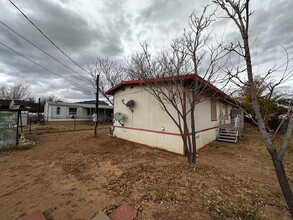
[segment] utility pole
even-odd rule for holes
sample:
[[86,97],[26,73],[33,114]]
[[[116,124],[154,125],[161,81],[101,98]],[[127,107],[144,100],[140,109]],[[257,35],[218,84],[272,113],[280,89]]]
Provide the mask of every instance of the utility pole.
[[39,119],[40,111],[40,99],[42,98],[39,98],[38,101],[38,112],[37,113]]
[[38,123],[39,125],[41,120],[40,117],[40,102],[41,98],[39,98],[38,101],[38,110],[37,117]]
[[97,75],[96,80],[96,99],[95,114],[95,126],[94,135],[97,136],[98,122],[98,111],[99,95],[99,75]]

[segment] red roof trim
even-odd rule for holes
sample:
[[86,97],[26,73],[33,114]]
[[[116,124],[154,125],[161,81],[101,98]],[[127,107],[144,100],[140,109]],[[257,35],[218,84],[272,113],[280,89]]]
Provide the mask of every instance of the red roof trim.
[[235,100],[231,97],[216,87],[199,76],[194,74],[186,74],[188,75],[173,76],[167,77],[153,78],[141,80],[137,80],[123,81],[117,85],[106,91],[106,94],[110,95],[114,95],[115,92],[121,87],[125,85],[132,85],[148,83],[155,82],[163,82],[171,80],[188,80],[197,78],[201,83],[207,83],[207,86],[212,90],[219,94],[221,96],[225,98],[235,104],[238,104],[236,100]]
[[[195,78],[195,74],[190,74],[186,75],[174,76],[167,77],[151,78],[149,79],[137,80],[123,81],[117,85],[113,87],[107,91],[106,90],[106,94],[113,95],[115,90],[116,90],[124,85],[142,84],[146,83],[155,82],[163,82],[171,80],[176,80],[189,79],[193,79]],[[197,76],[198,78],[203,80],[201,77]]]

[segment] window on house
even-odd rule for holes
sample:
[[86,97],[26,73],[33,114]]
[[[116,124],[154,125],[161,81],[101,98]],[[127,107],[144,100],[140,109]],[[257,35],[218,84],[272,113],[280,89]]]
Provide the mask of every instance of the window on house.
[[217,106],[216,105],[217,103],[215,99],[211,99],[210,101],[211,105],[211,121],[217,121]]
[[91,113],[91,109],[89,107],[87,110],[87,115],[90,115]]
[[60,107],[57,107],[56,110],[56,115],[60,115]]
[[69,108],[69,115],[74,115],[72,114],[77,115],[77,108]]

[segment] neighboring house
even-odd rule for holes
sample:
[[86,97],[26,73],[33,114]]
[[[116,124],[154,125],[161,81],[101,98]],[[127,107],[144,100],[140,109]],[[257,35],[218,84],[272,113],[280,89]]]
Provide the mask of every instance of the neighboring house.
[[[113,136],[135,142],[159,148],[179,154],[184,154],[184,150],[180,132],[178,128],[168,115],[162,108],[159,102],[147,91],[143,81],[139,80],[133,81],[124,81],[107,91],[107,94],[114,96],[114,116],[120,117],[122,121],[116,120],[113,127]],[[196,105],[195,112],[195,120],[197,144],[197,149],[201,148],[216,139],[221,125],[231,123],[231,111],[236,103],[232,98],[209,83],[199,77],[201,82],[206,84],[208,88],[209,94],[212,94],[212,98],[208,96],[203,99],[203,101]],[[170,81],[170,77],[163,78],[147,79],[148,83],[155,82],[159,85],[165,81]],[[174,79],[186,80],[188,82],[194,80],[195,74],[191,75],[184,75]],[[132,107],[130,109],[124,104],[133,99]],[[177,118],[175,109],[172,114]],[[185,105],[189,105],[188,104],[185,97]]]
[[[92,120],[92,117],[95,112],[95,100],[91,101],[87,101],[75,103],[64,102],[48,101],[45,103],[44,112],[44,120],[47,121],[61,121],[84,120]],[[103,122],[111,119],[112,113],[113,115],[113,106],[108,105],[107,103],[103,101],[99,101],[98,110],[98,120],[99,122]]]

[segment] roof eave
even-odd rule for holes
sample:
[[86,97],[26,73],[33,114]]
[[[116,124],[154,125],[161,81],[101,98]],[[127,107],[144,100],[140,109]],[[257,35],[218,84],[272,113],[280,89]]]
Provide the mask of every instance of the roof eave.
[[194,74],[187,74],[189,75],[184,75],[172,77],[156,78],[149,79],[143,80],[123,81],[110,89],[107,92],[106,90],[106,94],[110,95],[114,95],[114,94],[116,91],[117,90],[124,85],[142,84],[146,82],[162,82],[170,80],[171,78],[176,80],[177,78],[178,80],[183,78],[188,80],[197,77],[198,80],[204,83],[207,82],[209,88],[221,96],[227,102],[236,106],[241,106],[239,102],[231,97],[216,87],[199,76]]

